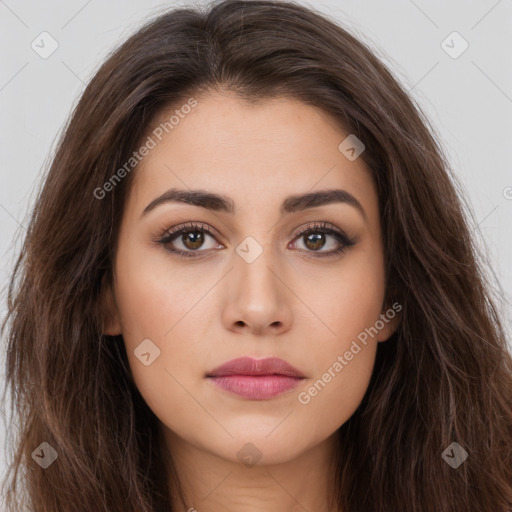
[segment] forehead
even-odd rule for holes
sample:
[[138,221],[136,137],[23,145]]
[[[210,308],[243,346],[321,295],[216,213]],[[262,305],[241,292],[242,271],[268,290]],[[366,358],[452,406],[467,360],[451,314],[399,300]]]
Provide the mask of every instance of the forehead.
[[[131,187],[129,203],[141,211],[156,196],[171,188],[211,190],[232,197],[238,210],[242,206],[257,208],[262,204],[269,208],[273,202],[279,209],[283,198],[293,194],[310,192],[316,189],[343,188],[360,199],[370,210],[375,207],[376,193],[370,172],[362,158],[351,161],[338,149],[340,144],[350,134],[330,116],[321,110],[294,99],[278,98],[254,104],[248,104],[229,94],[213,93],[195,98],[198,104],[190,109],[180,109],[180,105],[161,111],[152,122],[148,134],[156,144],[137,166]],[[162,133],[160,141],[153,133]]]

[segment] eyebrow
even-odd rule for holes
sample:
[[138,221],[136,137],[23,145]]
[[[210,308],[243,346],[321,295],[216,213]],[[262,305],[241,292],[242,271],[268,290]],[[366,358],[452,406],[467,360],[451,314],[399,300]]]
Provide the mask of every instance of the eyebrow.
[[[224,195],[213,193],[203,190],[190,190],[170,189],[150,202],[142,212],[141,217],[143,217],[158,206],[169,202],[189,204],[214,211],[219,211],[234,214],[235,210],[235,204],[232,199]],[[366,213],[362,205],[353,195],[346,191],[341,189],[331,189],[289,196],[281,203],[280,212],[282,215],[334,203],[344,203],[354,207],[362,214],[363,218],[367,221]]]

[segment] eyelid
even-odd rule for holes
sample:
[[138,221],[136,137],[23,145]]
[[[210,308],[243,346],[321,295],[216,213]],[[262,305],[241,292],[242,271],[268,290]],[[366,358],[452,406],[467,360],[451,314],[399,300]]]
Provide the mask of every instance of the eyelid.
[[199,221],[190,221],[183,224],[179,224],[170,228],[166,229],[162,235],[162,236],[166,237],[178,233],[187,229],[191,230],[201,230],[206,232],[214,236],[220,236],[217,231],[212,228],[207,224],[203,223]]
[[294,239],[310,231],[320,230],[325,229],[325,230],[334,231],[339,234],[349,238],[345,233],[345,232],[333,224],[325,221],[316,221],[312,223],[314,224],[309,224],[300,229],[295,234]]

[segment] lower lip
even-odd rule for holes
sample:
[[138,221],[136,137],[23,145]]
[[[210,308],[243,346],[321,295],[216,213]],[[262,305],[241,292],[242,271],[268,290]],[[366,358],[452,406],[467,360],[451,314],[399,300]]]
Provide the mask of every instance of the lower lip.
[[215,384],[223,389],[243,397],[255,400],[262,400],[269,399],[294,388],[298,385],[302,378],[279,375],[266,375],[260,376],[238,375],[211,377],[210,378]]

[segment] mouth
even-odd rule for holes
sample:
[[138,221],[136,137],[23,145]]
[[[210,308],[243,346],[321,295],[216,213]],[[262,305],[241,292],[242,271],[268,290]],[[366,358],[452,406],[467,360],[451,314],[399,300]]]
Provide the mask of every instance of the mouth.
[[305,377],[301,372],[282,359],[273,357],[264,359],[255,359],[248,357],[242,357],[227,362],[208,373],[206,377],[222,390],[253,400],[266,400],[279,395],[296,387]]

